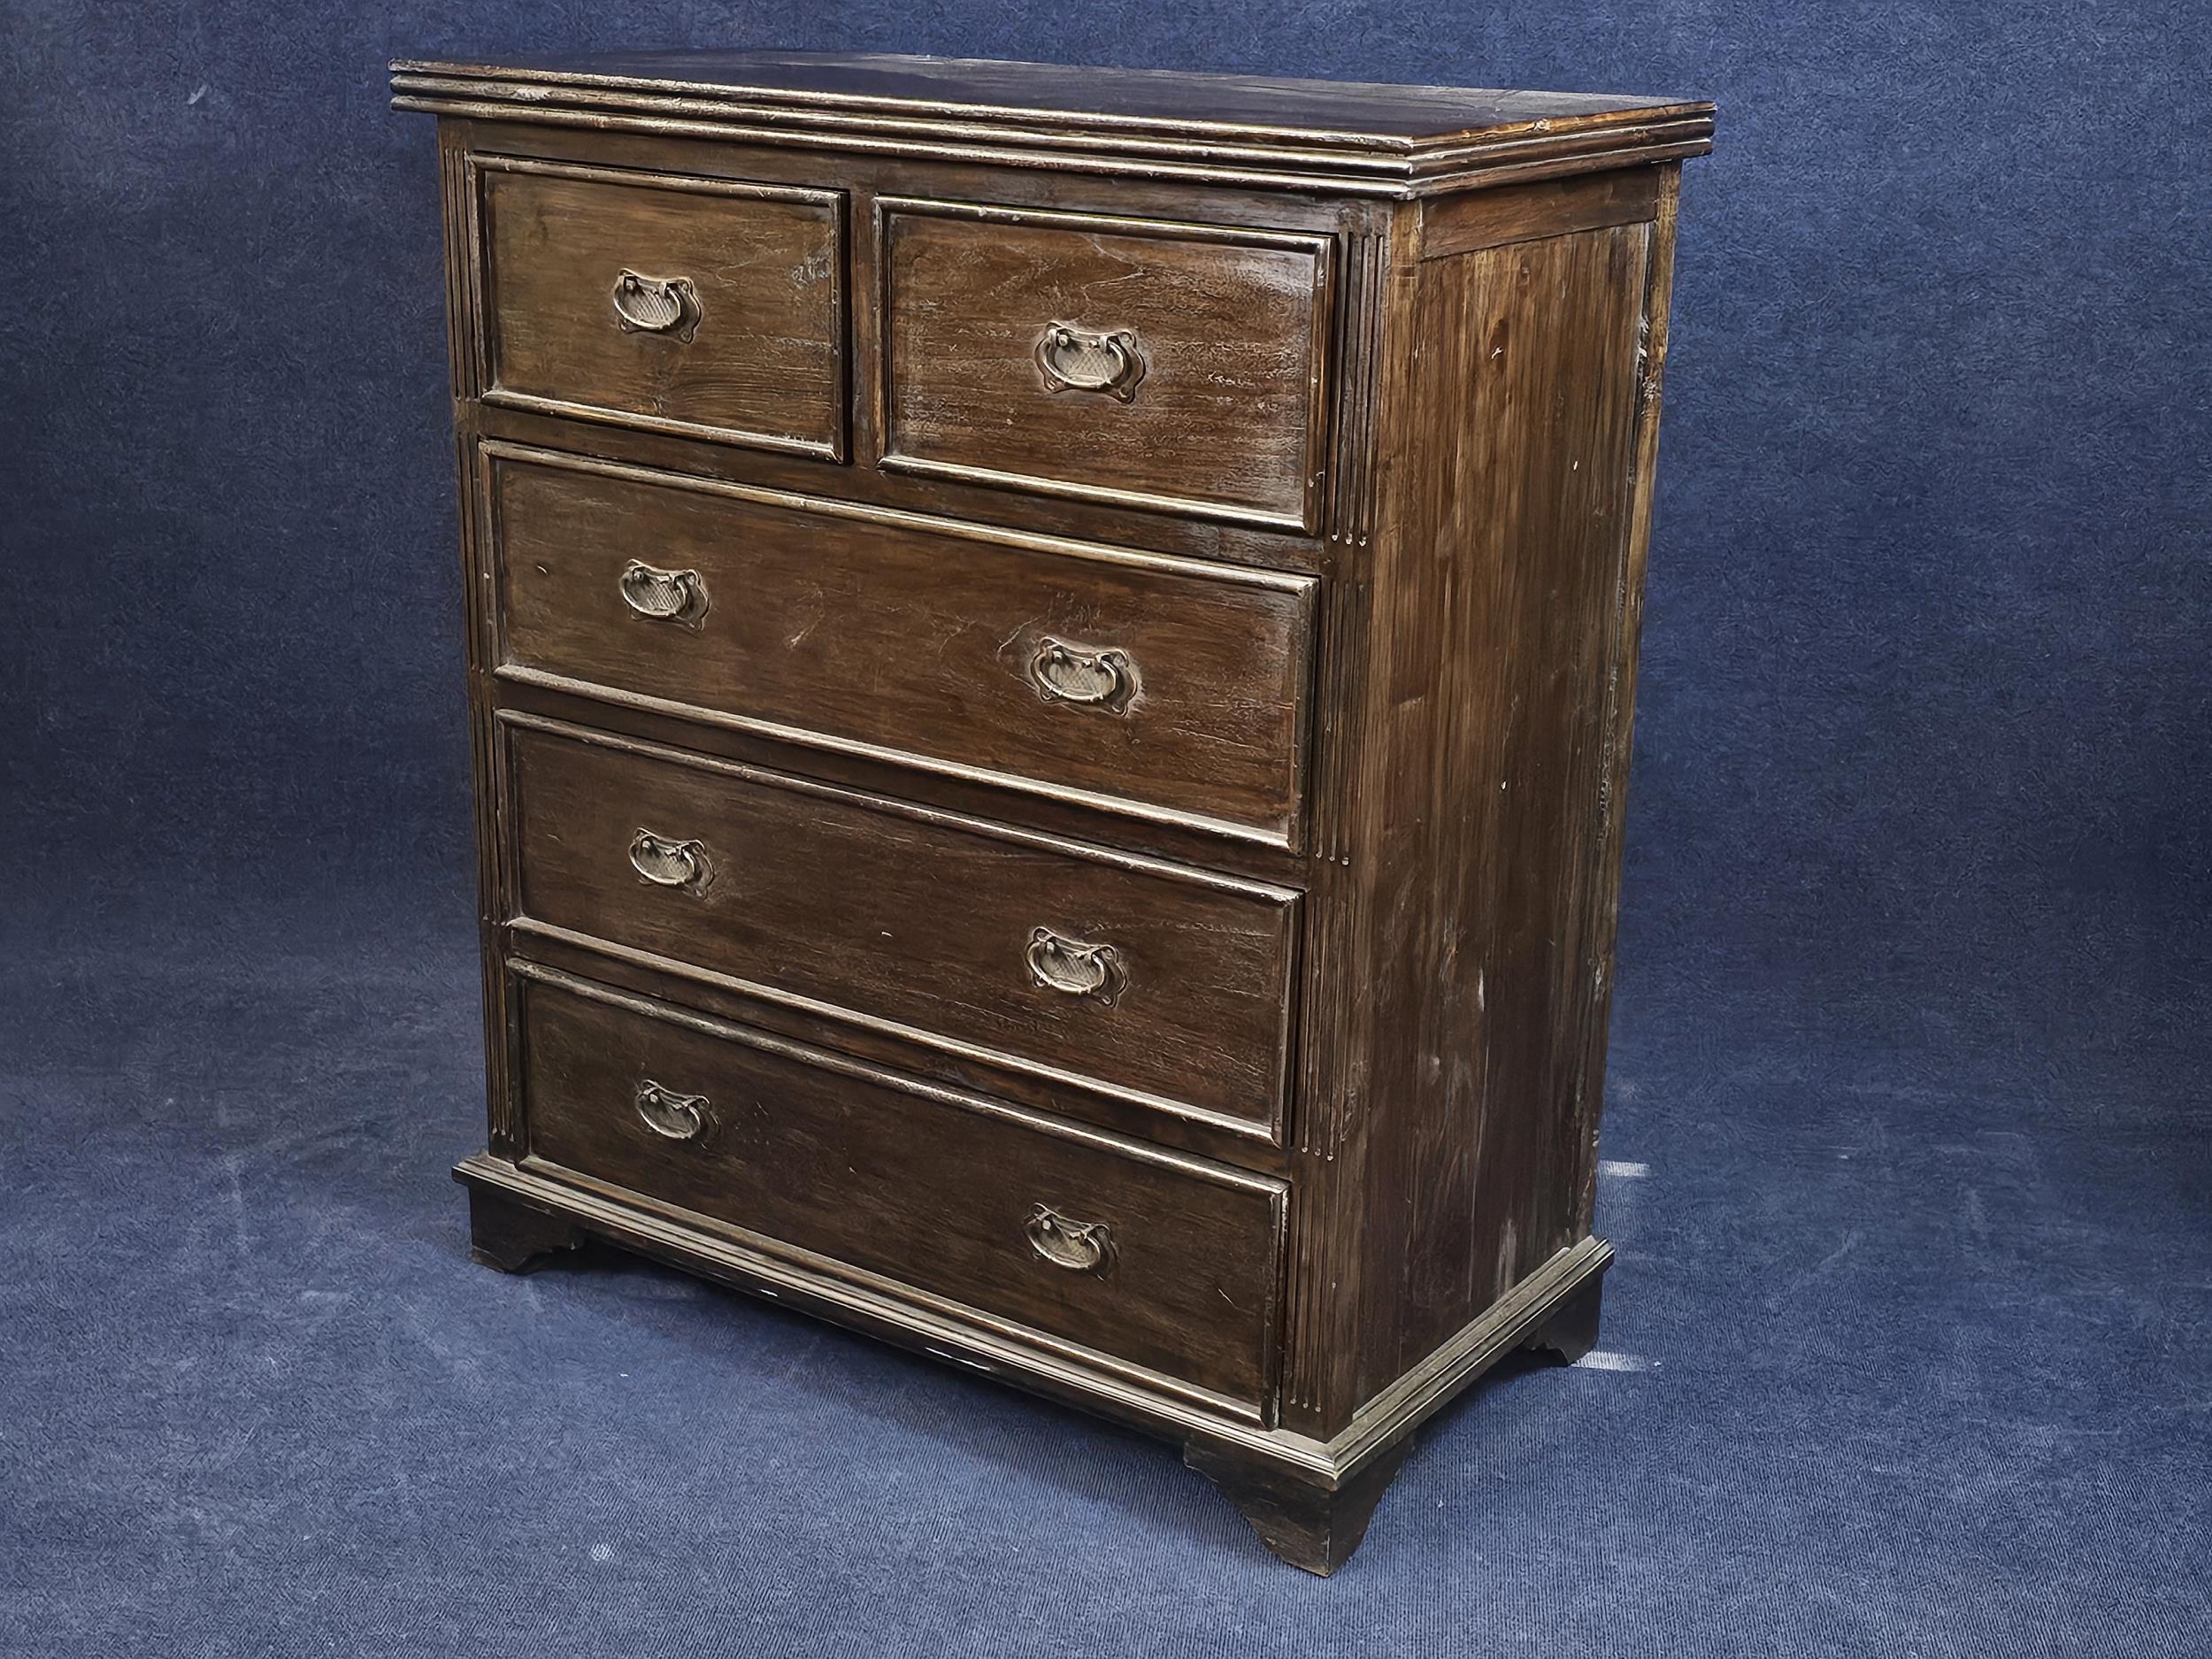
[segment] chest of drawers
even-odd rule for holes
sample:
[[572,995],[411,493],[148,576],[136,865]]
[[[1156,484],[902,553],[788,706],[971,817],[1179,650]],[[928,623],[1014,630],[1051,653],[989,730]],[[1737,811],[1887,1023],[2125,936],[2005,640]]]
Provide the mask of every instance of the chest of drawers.
[[1708,104],[1242,80],[908,58],[689,53],[534,63],[395,65],[395,104],[438,119],[468,611],[489,1085],[488,1148],[462,1164],[479,1258],[518,1271],[594,1236],[1174,1438],[1287,1561],[1325,1572],[1346,1559],[1419,1425],[1516,1346],[1586,1350],[1610,1250],[1592,1232],[1595,1139],[1679,161],[1710,147]]

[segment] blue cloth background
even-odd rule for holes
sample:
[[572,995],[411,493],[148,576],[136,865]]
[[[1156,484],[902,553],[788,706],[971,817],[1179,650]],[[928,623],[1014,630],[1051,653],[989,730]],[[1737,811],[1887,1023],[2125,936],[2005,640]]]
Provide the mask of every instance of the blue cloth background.
[[[0,1650],[12,1654],[1512,1655],[2177,1655],[2210,1653],[2207,1059],[2212,804],[2208,708],[2212,64],[2201,9],[2183,4],[1413,4],[1409,0],[1046,4],[245,5],[0,0]],[[459,619],[431,123],[386,110],[389,56],[647,44],[795,45],[1716,96],[1720,149],[1687,170],[1648,617],[1601,1222],[1620,1246],[1599,1368],[1516,1367],[1429,1433],[1349,1569],[1325,1584],[1279,1566],[1168,1448],[647,1266],[611,1258],[518,1282],[470,1266],[449,1164],[480,1139]]]

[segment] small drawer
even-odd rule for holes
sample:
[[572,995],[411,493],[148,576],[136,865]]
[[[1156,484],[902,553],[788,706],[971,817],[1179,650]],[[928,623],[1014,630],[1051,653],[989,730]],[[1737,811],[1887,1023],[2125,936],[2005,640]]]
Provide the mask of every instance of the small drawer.
[[488,402],[688,436],[842,459],[845,452],[843,196],[836,192],[482,156],[474,157],[482,229],[484,396]]
[[523,1087],[531,1157],[1098,1351],[1243,1404],[1258,1416],[1268,1395],[1285,1190],[1279,1181],[1092,1133],[671,1007],[572,981],[519,984]]
[[518,926],[544,926],[734,979],[753,995],[872,1025],[963,1062],[999,1065],[1258,1136],[1280,1133],[1298,910],[1295,893],[985,823],[676,750],[511,714],[505,717],[518,885]]
[[1327,237],[887,198],[877,207],[885,286],[881,405],[885,468],[1310,533],[1317,526],[1332,280]]
[[1069,794],[1153,818],[1208,821],[1278,845],[1296,839],[1316,587],[1315,579],[1156,557],[507,446],[486,445],[482,469],[500,583],[503,672],[654,699],[692,718],[718,717],[797,741],[823,741],[1043,793]]

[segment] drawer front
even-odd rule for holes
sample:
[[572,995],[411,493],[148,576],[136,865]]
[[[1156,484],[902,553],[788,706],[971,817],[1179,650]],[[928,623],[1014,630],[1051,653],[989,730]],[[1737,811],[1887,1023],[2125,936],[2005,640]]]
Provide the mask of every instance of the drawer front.
[[1077,1079],[1125,1099],[1265,1135],[1280,1125],[1298,910],[1294,894],[1116,855],[655,747],[508,718],[521,918],[733,977],[772,996],[894,1025],[912,1040],[1045,1076]]
[[806,740],[810,733],[1010,781],[1248,829],[1279,845],[1291,840],[1299,801],[1315,588],[1313,579],[1194,565],[497,445],[484,458],[500,573],[505,657],[509,664],[731,717]]
[[835,193],[481,156],[477,160],[482,225],[486,400],[696,437],[841,458],[844,455],[843,197]]
[[1069,1127],[641,999],[525,980],[520,992],[524,1086],[532,1156],[910,1286],[1257,1406],[1268,1389],[1282,1217],[1279,1183]]
[[882,417],[885,467],[1311,532],[1317,525],[1332,272],[1327,238],[1118,219],[889,200],[878,204],[885,281]]

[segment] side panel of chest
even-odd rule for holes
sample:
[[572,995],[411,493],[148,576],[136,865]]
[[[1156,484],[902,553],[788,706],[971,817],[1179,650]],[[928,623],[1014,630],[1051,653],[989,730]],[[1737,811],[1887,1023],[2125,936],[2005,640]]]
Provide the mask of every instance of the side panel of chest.
[[1347,866],[1317,879],[1306,1021],[1286,1419],[1333,1432],[1453,1348],[1464,1332],[1589,1233],[1644,557],[1671,251],[1674,178],[1664,171],[1634,192],[1598,180],[1509,194],[1401,223],[1386,316],[1371,602],[1359,618],[1363,645],[1339,715],[1343,751],[1317,814],[1341,834]]

